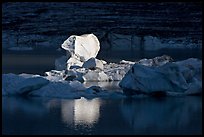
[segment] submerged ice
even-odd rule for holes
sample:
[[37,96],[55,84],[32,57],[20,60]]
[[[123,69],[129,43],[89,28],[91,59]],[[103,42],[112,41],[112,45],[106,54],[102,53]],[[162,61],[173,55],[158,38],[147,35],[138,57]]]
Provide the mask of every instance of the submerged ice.
[[[96,97],[113,98],[120,98],[144,94],[149,95],[161,94],[164,95],[185,95],[202,94],[202,61],[198,59],[192,58],[186,60],[174,62],[170,56],[165,55],[149,59],[144,58],[138,61],[130,61],[122,60],[118,63],[107,63],[106,61],[96,58],[100,48],[100,42],[94,34],[85,34],[80,36],[74,35],[70,36],[61,46],[66,51],[67,55],[56,59],[55,64],[55,70],[45,72],[45,76],[42,76],[30,74],[22,74],[18,75],[14,74],[2,74],[2,95],[23,95],[47,97],[74,98],[79,98],[83,97],[90,98]],[[120,81],[119,85],[123,90],[123,92],[110,92],[98,86],[85,87],[83,82],[101,82],[103,81],[109,82],[112,81]]]

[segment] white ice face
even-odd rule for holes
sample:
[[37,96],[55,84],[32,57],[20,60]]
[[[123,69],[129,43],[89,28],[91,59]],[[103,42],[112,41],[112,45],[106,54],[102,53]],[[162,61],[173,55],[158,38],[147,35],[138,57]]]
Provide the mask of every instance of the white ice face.
[[62,48],[71,52],[71,53],[74,52],[74,48],[76,37],[75,36],[71,36],[65,41],[64,42],[61,46]]

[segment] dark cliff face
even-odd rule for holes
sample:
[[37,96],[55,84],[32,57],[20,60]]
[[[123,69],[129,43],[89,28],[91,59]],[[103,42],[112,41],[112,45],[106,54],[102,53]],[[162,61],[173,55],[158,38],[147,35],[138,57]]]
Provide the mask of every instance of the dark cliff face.
[[35,40],[38,42],[44,41],[48,37],[57,41],[56,45],[58,45],[70,35],[75,34],[80,35],[86,33],[97,33],[99,37],[104,33],[112,31],[113,32],[124,34],[149,35],[163,37],[180,37],[189,36],[195,39],[202,39],[202,3],[184,2],[164,2],[160,3],[154,2],[155,3],[145,2],[130,2],[126,3],[120,2],[68,2],[64,3],[44,2],[16,2],[14,3],[3,3],[2,8],[2,33],[7,33],[7,35],[12,35],[22,37],[29,35],[34,35],[42,37]]

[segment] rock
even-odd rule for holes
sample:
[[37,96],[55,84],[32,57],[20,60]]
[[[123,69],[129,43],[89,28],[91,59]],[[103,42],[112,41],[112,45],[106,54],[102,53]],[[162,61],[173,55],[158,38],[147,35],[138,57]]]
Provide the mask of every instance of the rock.
[[109,81],[109,77],[102,71],[96,71],[90,70],[84,75],[83,76],[84,81]]
[[71,36],[60,46],[64,49],[71,55],[71,58],[66,62],[70,65],[68,65],[68,70],[70,66],[74,64],[81,66],[83,63],[91,58],[95,58],[97,56],[98,52],[100,49],[100,44],[97,38],[94,34],[85,34],[80,36],[74,35]]
[[83,68],[87,68],[93,70],[98,69],[103,70],[104,69],[103,62],[102,61],[95,58],[91,58],[85,62],[84,63],[82,66]]
[[[200,75],[202,74],[196,74],[201,72],[199,71],[196,72],[198,73],[194,73],[187,76],[184,74],[188,73],[192,70],[185,69],[185,66],[181,65],[183,63],[176,63],[172,62],[174,63],[167,63],[161,66],[155,67],[148,67],[143,65],[137,64],[133,65],[132,67],[125,76],[119,84],[120,88],[121,87],[125,93],[130,95],[143,93],[148,94],[152,94],[153,92],[162,93],[160,92],[173,93],[177,93],[185,95],[197,94],[201,92],[202,88],[201,83],[202,83],[198,78],[197,80],[196,75]],[[189,65],[198,63],[195,67],[201,68],[201,60],[200,63],[196,60],[189,60],[185,62]]]

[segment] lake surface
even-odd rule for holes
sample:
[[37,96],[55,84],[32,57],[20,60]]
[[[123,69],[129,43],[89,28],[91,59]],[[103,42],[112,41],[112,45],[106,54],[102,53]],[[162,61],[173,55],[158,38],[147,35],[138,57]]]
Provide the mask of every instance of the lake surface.
[[110,134],[145,134],[149,135],[156,134],[198,134],[202,134],[202,97],[192,96],[194,97],[172,97],[156,98],[146,97],[140,98],[118,99],[108,100],[97,98],[89,100],[84,98],[78,99],[60,99],[44,98],[32,97],[28,98],[14,97],[2,97],[2,133],[5,134],[47,134],[97,134],[105,135]]
[[[169,135],[170,134],[187,134],[185,135],[194,134],[202,134],[202,97],[198,96],[187,96],[183,97],[168,97],[160,98],[144,97],[120,99],[104,99],[96,98],[88,100],[84,98],[78,99],[67,99],[51,98],[29,97],[25,98],[19,97],[2,97],[2,133],[7,135],[14,134],[22,135],[23,134],[66,134],[75,135],[88,134],[95,135],[99,134],[106,135],[111,134],[122,135],[140,134],[144,135],[161,134]],[[22,54],[6,53],[2,55],[2,73],[17,73],[15,74],[23,73],[44,74],[44,72],[54,69],[54,62],[56,58],[62,56],[62,54],[48,54],[50,55],[42,54]],[[121,90],[118,86],[118,82],[88,82],[83,84],[87,87],[94,85],[100,86],[112,92]],[[202,58],[201,54],[197,54],[192,52],[183,52],[183,56],[177,52],[172,53],[177,60],[186,59],[189,57],[195,57]],[[116,62],[120,60],[119,56],[116,54],[107,54],[99,54],[99,59],[103,59]],[[125,56],[125,51],[123,59],[128,60],[138,60],[143,57],[139,55],[133,56]],[[152,54],[146,54],[145,57],[157,56],[162,53],[157,53],[153,52]]]

